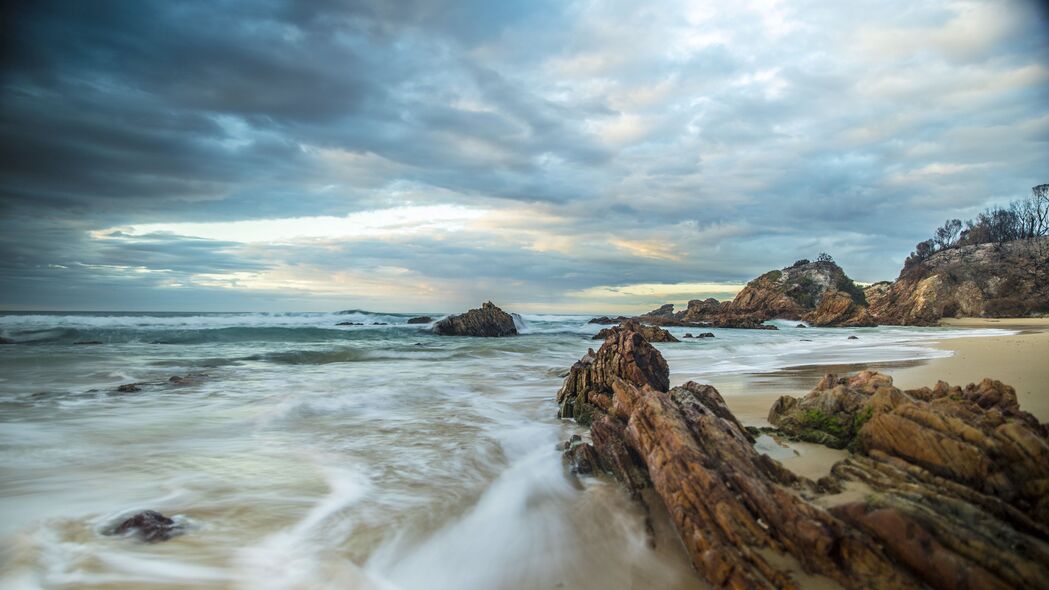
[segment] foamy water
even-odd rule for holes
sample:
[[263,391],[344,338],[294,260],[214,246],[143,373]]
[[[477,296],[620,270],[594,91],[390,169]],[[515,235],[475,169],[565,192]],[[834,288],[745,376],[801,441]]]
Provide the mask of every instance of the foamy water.
[[[341,314],[16,314],[0,316],[0,336],[17,343],[0,346],[0,586],[7,588],[338,588],[423,589],[700,587],[670,539],[648,547],[641,516],[614,484],[590,478],[579,480],[564,471],[556,445],[580,429],[555,418],[559,375],[596,342],[589,339],[601,326],[585,324],[589,316],[523,316],[521,337],[502,339],[443,338],[428,334],[426,325],[406,325],[407,315],[353,312]],[[658,345],[670,364],[675,383],[691,378],[714,383],[740,373],[768,372],[790,366],[931,358],[948,353],[930,347],[930,341],[959,336],[1002,334],[1007,331],[892,328],[800,329],[780,321],[781,331],[711,330],[717,338]],[[154,546],[101,533],[126,513],[151,508],[185,521],[187,534]],[[117,385],[146,381],[139,392],[117,393]],[[186,385],[169,384],[168,377],[201,374]],[[337,321],[390,324],[337,327]],[[708,330],[671,328],[676,335]]]

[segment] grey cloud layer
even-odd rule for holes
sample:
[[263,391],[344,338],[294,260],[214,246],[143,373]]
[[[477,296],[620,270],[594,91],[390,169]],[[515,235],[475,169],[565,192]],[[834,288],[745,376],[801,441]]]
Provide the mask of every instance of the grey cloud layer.
[[[6,8],[0,100],[0,306],[102,307],[116,296],[135,308],[180,301],[169,286],[177,281],[189,306],[227,308],[248,297],[243,291],[191,284],[193,276],[297,267],[363,272],[395,266],[428,278],[457,280],[470,294],[480,285],[528,301],[553,305],[568,291],[629,282],[736,281],[827,249],[861,280],[890,279],[913,244],[945,217],[964,217],[990,203],[1014,198],[1048,177],[1049,99],[1047,20],[1034,4],[989,2],[859,3],[840,8],[804,2],[698,3],[370,2],[106,2],[13,4]],[[569,223],[550,232],[666,244],[674,259],[643,256],[613,246],[555,253],[471,235],[264,248],[168,236],[99,241],[87,232],[127,224],[334,215],[400,205],[447,202],[491,209],[520,204],[541,206]],[[276,292],[258,304],[313,308],[309,294]]]

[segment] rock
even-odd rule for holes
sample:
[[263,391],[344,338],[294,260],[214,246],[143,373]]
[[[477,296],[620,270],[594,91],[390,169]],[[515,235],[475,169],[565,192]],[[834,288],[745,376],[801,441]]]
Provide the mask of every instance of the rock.
[[407,324],[428,324],[434,322],[433,318],[426,316],[421,316],[417,317],[414,317],[407,320]]
[[802,260],[789,267],[768,272],[748,283],[731,302],[722,306],[716,315],[709,318],[722,317],[748,318],[754,321],[762,321],[776,318],[797,320],[802,319],[819,326],[854,325],[866,325],[864,292],[831,259],[812,262]]
[[107,534],[122,535],[133,535],[146,542],[154,543],[167,540],[184,532],[184,527],[172,519],[152,510],[147,510],[129,517],[110,530]]
[[383,322],[372,322],[371,326],[372,325],[379,326],[385,326],[390,324]]
[[662,317],[671,318],[675,317],[674,306],[673,304],[665,304],[656,309],[648,312],[643,316],[650,317]]
[[719,300],[712,298],[708,298],[704,300],[692,300],[688,302],[687,308],[682,319],[687,321],[698,322],[704,321],[711,317],[719,315],[724,304]]
[[701,333],[696,337],[701,338],[714,338],[715,336],[714,334],[709,332],[704,332],[706,333]]
[[617,330],[628,329],[639,332],[650,342],[678,342],[680,341],[666,330],[655,326],[649,326],[643,325],[635,320],[626,320],[617,327],[602,329],[591,339],[596,340],[605,340],[612,332]]
[[[797,476],[755,450],[752,435],[737,421],[715,388],[691,382],[668,390],[638,378],[637,371],[614,369],[640,366],[615,364],[641,355],[649,359],[658,354],[637,331],[622,330],[579,362],[560,392],[585,390],[599,379],[612,390],[598,395],[588,414],[593,445],[574,443],[570,450],[591,466],[613,474],[641,503],[647,495],[664,504],[693,566],[715,588],[797,588],[794,570],[826,576],[846,588],[1046,588],[1049,583],[1049,501],[1049,449],[1045,426],[1019,409],[1013,389],[990,379],[963,389],[940,382],[935,387],[901,392],[887,376],[870,370],[840,379],[828,374],[805,399],[781,398],[777,414],[788,418],[809,408],[850,422],[860,452],[832,466],[832,475],[815,482]],[[852,481],[873,491],[858,496],[835,497]]]
[[597,464],[620,480],[633,497],[640,499],[642,491],[651,487],[657,499],[664,503],[694,568],[714,586],[729,588],[794,588],[789,563],[796,560],[804,570],[827,575],[848,588],[892,588],[917,586],[916,580],[907,572],[898,570],[875,541],[856,532],[829,512],[803,499],[799,494],[807,484],[753,448],[754,440],[732,415],[718,392],[712,387],[691,382],[666,392],[614,378],[612,408],[593,422],[591,430]]
[[925,260],[906,265],[895,281],[876,283],[868,287],[865,292],[873,319],[879,323],[901,325],[936,325],[941,318],[961,316],[988,317],[1020,317],[1049,313],[1049,236],[996,244],[992,243],[949,248],[936,253]]
[[860,339],[858,337],[854,335],[851,335],[846,339],[851,340],[856,340]]
[[589,474],[594,472],[599,463],[599,459],[593,446],[589,444],[583,443],[576,436],[569,442],[564,454],[572,473],[579,474]]
[[817,308],[805,315],[804,319],[813,326],[820,327],[828,326],[847,327],[863,327],[876,325],[872,317],[863,303],[858,301],[851,295],[842,291],[831,291],[824,294]]
[[603,316],[599,317],[593,318],[587,322],[590,324],[599,324],[606,325],[617,324],[624,321],[631,319],[624,316],[619,316],[616,318],[611,318],[607,316]]
[[765,325],[762,320],[752,317],[744,315],[727,315],[713,318],[709,322],[708,326],[719,328],[744,329],[775,330],[779,329],[774,325]]
[[363,323],[344,321],[346,322],[340,322],[335,325],[337,326],[363,326],[364,324]]
[[795,328],[807,328],[809,327],[805,324],[802,324],[800,323],[796,325]]
[[880,386],[892,387],[892,377],[871,371],[864,371],[852,377],[839,379],[833,374],[826,375],[814,389],[800,399],[789,396],[782,396],[772,405],[767,420],[789,438],[821,444],[834,448],[845,448],[853,441],[859,429],[872,413],[866,410],[871,396]]
[[611,382],[615,377],[631,383],[665,389],[669,387],[669,370],[661,354],[635,328],[639,326],[633,322],[625,322],[623,326],[612,329],[596,353],[592,349],[572,366],[557,396],[558,418],[575,418],[579,423],[588,424],[596,408],[605,413],[611,406]]
[[683,337],[686,338],[693,338],[693,335],[690,333],[685,333]]
[[518,331],[514,323],[513,317],[490,302],[486,302],[480,308],[470,310],[462,315],[452,315],[437,322],[433,328],[434,333],[438,335],[488,337],[500,337],[517,335]]
[[117,391],[123,393],[128,393],[141,391],[141,389],[137,383],[130,383],[128,384],[123,384],[117,387]]
[[86,340],[82,341],[77,341],[72,344],[76,345],[99,345],[103,344],[103,342],[96,340]]

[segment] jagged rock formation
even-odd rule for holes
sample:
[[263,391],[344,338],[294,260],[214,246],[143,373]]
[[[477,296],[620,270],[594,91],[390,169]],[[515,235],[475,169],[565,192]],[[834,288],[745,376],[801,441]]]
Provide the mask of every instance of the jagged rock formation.
[[[1049,447],[1045,427],[1019,409],[1012,388],[990,380],[963,389],[939,383],[935,388],[900,392],[886,376],[871,372],[840,380],[829,376],[797,406],[823,409],[854,421],[866,411],[871,415],[854,433],[860,453],[834,465],[833,474],[817,483],[796,476],[753,448],[753,441],[713,387],[690,382],[669,390],[665,362],[639,333],[622,329],[574,366],[557,397],[562,403],[572,395],[592,399],[587,416],[593,443],[570,442],[565,455],[577,466],[613,473],[637,499],[648,489],[664,504],[695,568],[716,588],[796,588],[795,569],[826,576],[847,588],[1049,588],[1049,526]],[[858,500],[834,499],[848,482],[863,482],[875,491]],[[641,371],[639,359],[654,372]]]
[[[591,348],[586,355],[573,365],[556,397],[559,407],[558,418],[575,418],[579,423],[587,424],[595,409],[607,411],[611,403],[611,382],[614,377],[639,385],[651,385],[665,390],[669,385],[669,369],[661,354],[637,331],[617,327],[611,330],[596,354]],[[632,328],[637,324],[629,323]]]
[[874,326],[874,320],[867,311],[863,291],[831,260],[808,261],[802,260],[787,268],[771,271],[751,281],[729,302],[722,302],[712,298],[689,301],[686,311],[674,313],[672,304],[667,304],[637,319],[659,325],[707,326],[728,328],[775,329],[762,323],[771,319],[804,320],[815,326]]
[[936,325],[941,318],[958,316],[987,317],[1019,317],[1049,313],[1049,236],[996,244],[992,243],[949,248],[904,268],[894,283],[875,283],[865,290],[871,314],[878,323],[902,325]]
[[729,302],[722,302],[714,298],[708,298],[704,300],[689,300],[687,307],[682,319],[697,322],[702,321],[706,318],[714,317],[720,314],[724,305]]
[[842,291],[833,291],[825,293],[816,309],[804,315],[803,319],[814,326],[861,327],[877,325],[864,304],[857,302],[855,298],[849,294]]
[[434,334],[441,335],[487,337],[499,337],[517,335],[518,333],[513,317],[499,308],[489,301],[485,303],[478,309],[472,309],[463,314],[450,316],[439,321],[433,326]]
[[433,318],[426,316],[421,316],[417,317],[414,317],[407,320],[406,324],[427,324],[433,322]]
[[825,326],[870,324],[864,310],[865,303],[863,293],[835,262],[828,260],[812,262],[802,260],[784,269],[768,272],[747,284],[737,295],[732,302],[719,308],[719,316],[741,316],[764,320],[778,318],[796,320],[804,319],[814,325]]
[[838,379],[833,375],[826,375],[811,392],[802,398],[782,396],[773,404],[768,417],[769,422],[790,438],[822,444],[834,448],[845,448],[853,441],[859,429],[872,414],[868,408],[872,394],[881,386],[891,386],[892,380],[887,376],[873,371],[863,371],[854,376]]
[[665,304],[654,310],[648,312],[643,316],[650,317],[665,317],[672,318],[675,316],[674,305],[672,304]]
[[[604,340],[615,331],[630,330],[641,333],[648,342],[678,342],[680,341],[666,330],[656,326],[649,326],[643,325],[635,320],[624,320],[620,325],[612,328],[606,328],[599,331],[592,339],[605,341]],[[674,307],[670,304],[671,312]]]

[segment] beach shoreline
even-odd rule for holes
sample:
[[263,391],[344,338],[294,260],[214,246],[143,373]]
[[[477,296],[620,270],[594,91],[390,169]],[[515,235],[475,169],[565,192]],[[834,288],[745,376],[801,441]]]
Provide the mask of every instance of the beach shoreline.
[[[954,328],[1000,328],[1016,332],[1002,335],[945,338],[928,342],[928,346],[951,352],[949,356],[929,359],[847,364],[818,364],[787,368],[768,373],[751,373],[710,379],[723,395],[727,405],[742,423],[748,426],[768,426],[767,416],[774,402],[782,395],[804,396],[828,373],[842,375],[869,369],[889,374],[901,390],[935,385],[938,380],[961,386],[980,381],[985,377],[998,380],[1016,389],[1021,409],[1031,413],[1041,422],[1049,421],[1049,361],[1049,318],[986,319],[982,318],[944,320],[943,326]],[[790,449],[790,453],[777,458],[790,470],[813,479],[826,475],[833,464],[848,454],[842,450],[835,450],[809,443],[779,441]]]

